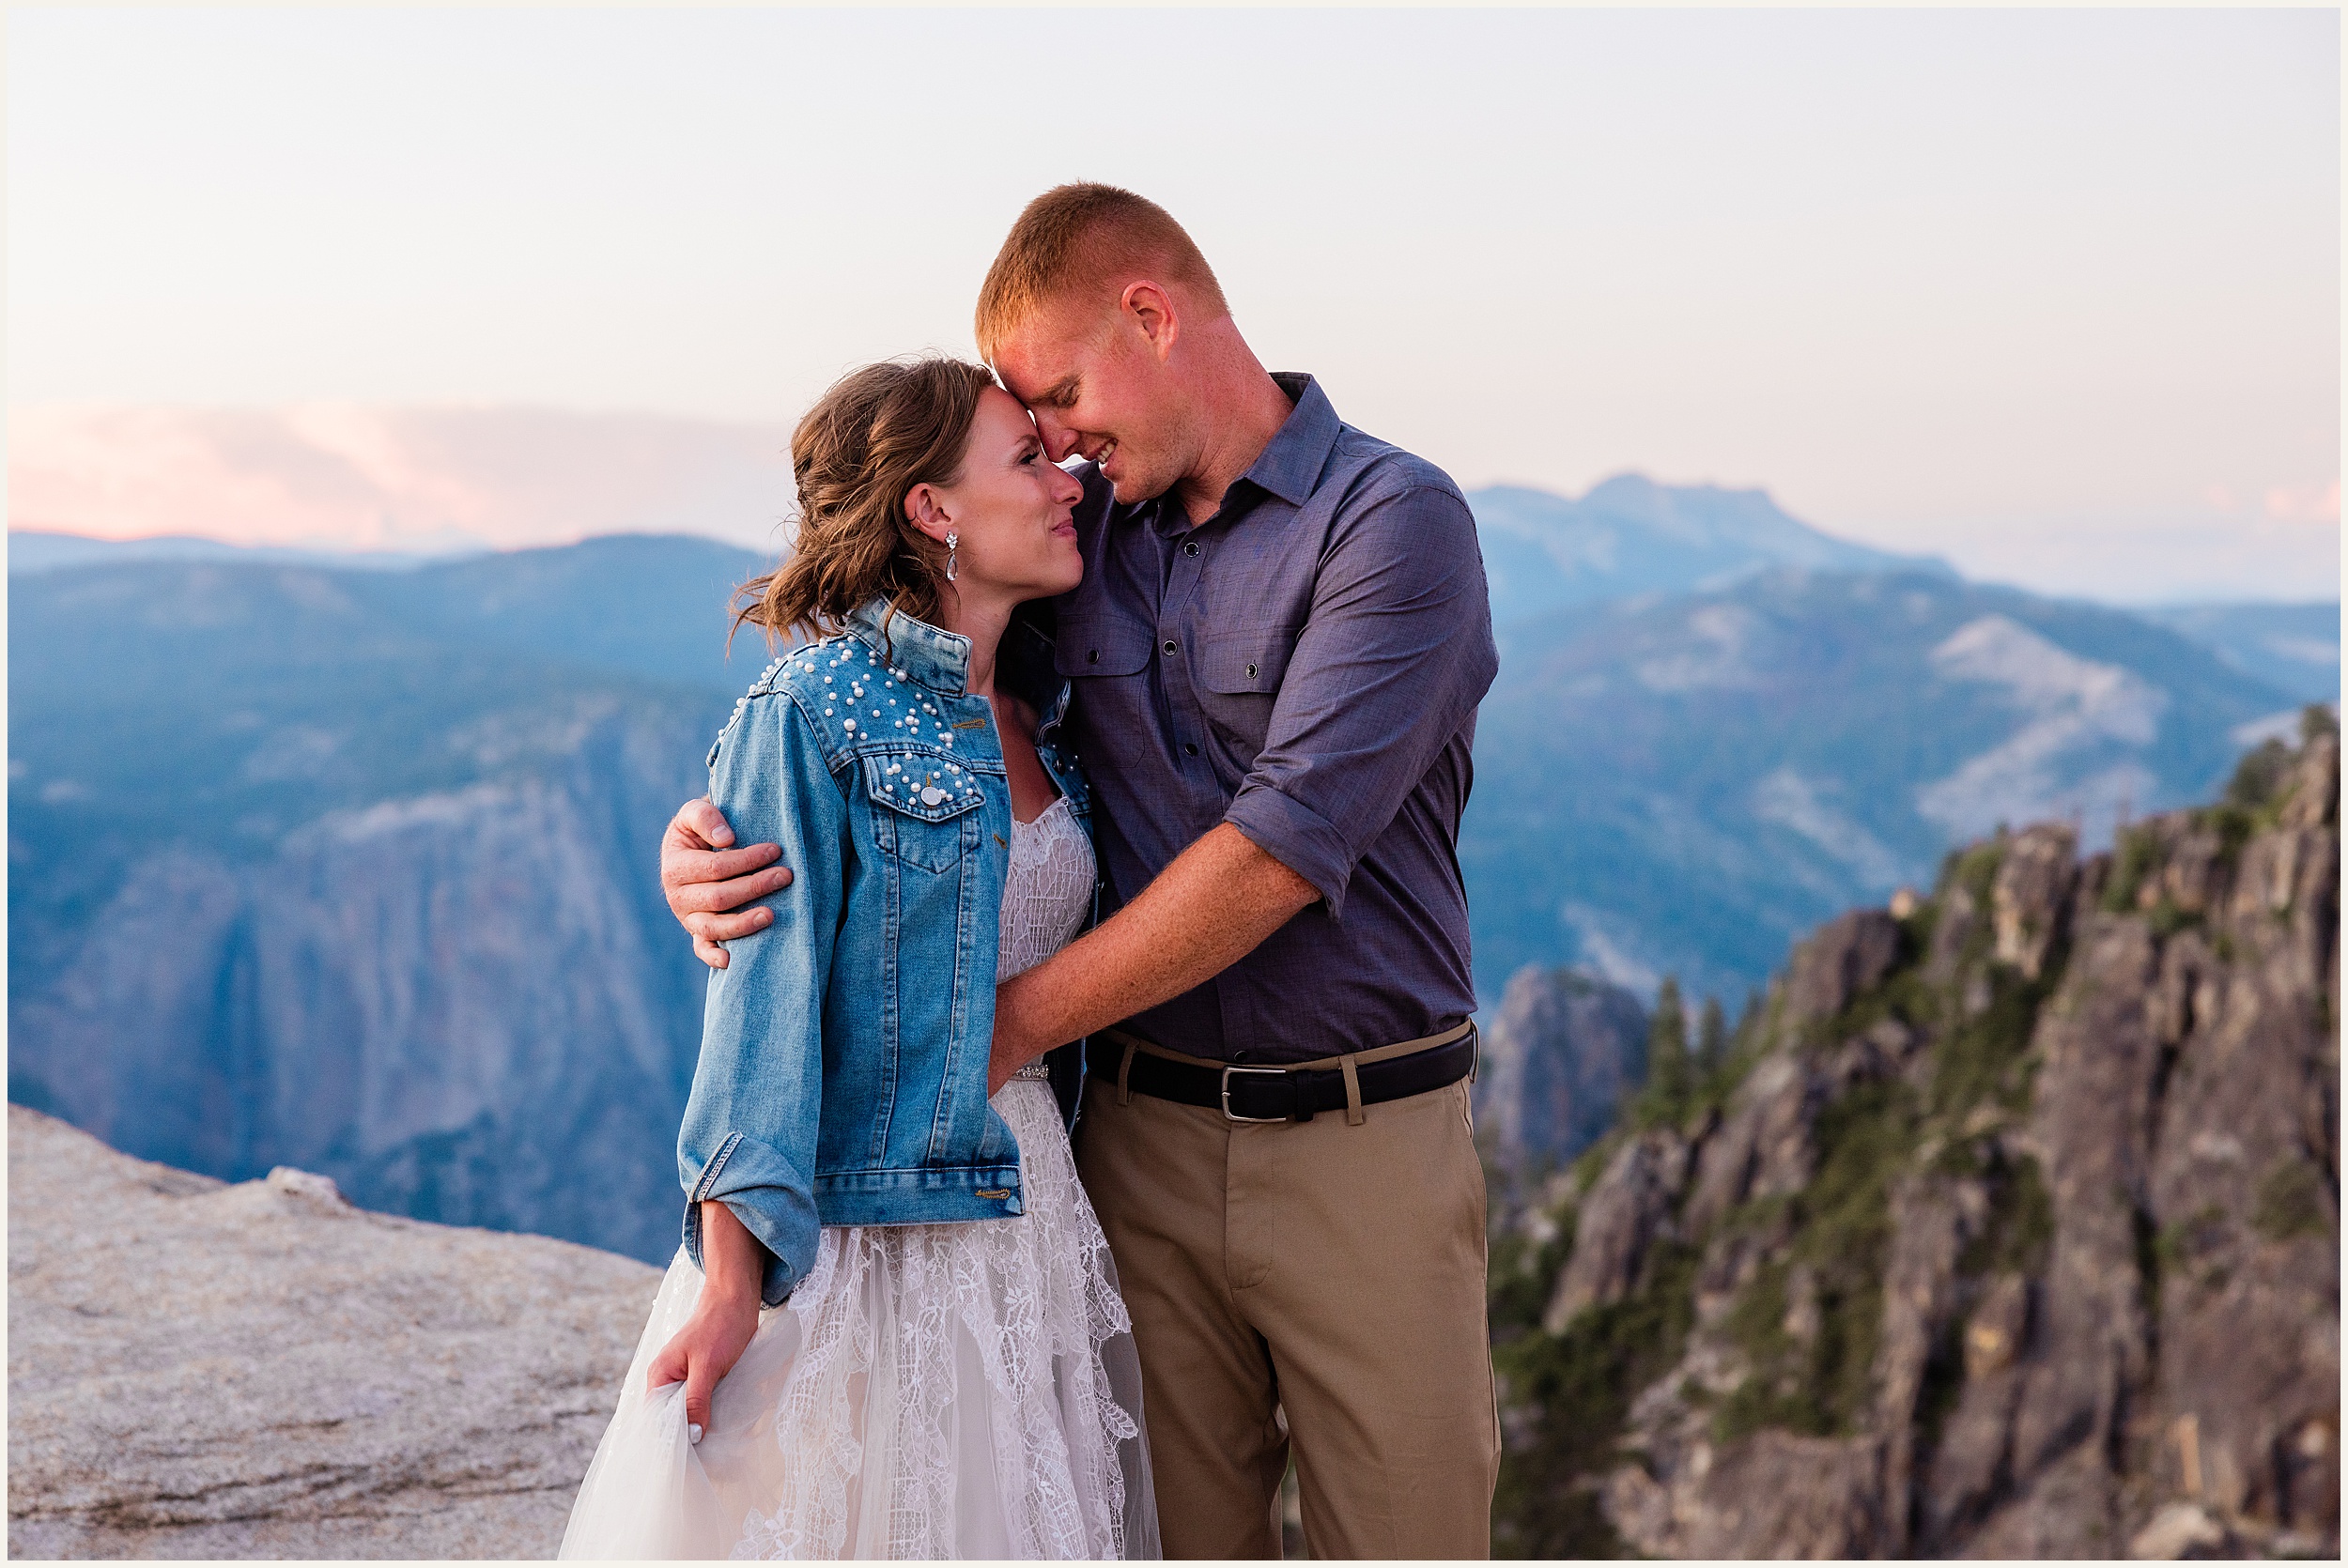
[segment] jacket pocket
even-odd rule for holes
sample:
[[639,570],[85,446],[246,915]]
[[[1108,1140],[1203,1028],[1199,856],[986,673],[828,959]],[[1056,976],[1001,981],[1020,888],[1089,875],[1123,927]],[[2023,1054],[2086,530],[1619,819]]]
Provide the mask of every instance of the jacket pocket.
[[866,792],[872,805],[875,841],[882,853],[926,871],[942,874],[956,869],[965,853],[976,848],[980,818],[975,814],[985,797],[974,775],[941,757],[921,753],[869,754],[858,759]]
[[1257,627],[1216,633],[1204,642],[1199,662],[1199,678],[1204,688],[1221,695],[1275,694],[1294,649],[1298,627]]

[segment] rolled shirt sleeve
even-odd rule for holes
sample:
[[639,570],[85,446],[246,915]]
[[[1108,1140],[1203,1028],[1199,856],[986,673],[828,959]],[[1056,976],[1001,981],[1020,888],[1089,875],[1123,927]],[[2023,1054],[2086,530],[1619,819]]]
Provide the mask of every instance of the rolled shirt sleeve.
[[1320,567],[1310,607],[1279,685],[1264,746],[1223,819],[1313,884],[1338,919],[1354,869],[1454,735],[1470,720],[1498,669],[1486,584],[1472,513],[1455,488],[1417,483],[1348,518]]

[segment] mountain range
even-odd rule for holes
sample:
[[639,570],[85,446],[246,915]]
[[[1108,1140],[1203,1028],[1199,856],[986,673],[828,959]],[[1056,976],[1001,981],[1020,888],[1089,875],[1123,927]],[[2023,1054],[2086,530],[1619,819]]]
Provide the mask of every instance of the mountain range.
[[1665,486],[1633,473],[1604,480],[1577,500],[1522,487],[1496,486],[1472,494],[1496,626],[1596,602],[1724,586],[1756,570],[1777,567],[1847,573],[1901,570],[1956,576],[1939,560],[1884,551],[1825,534],[1784,513],[1765,491],[1714,486]]
[[[692,536],[624,536],[462,560],[327,561],[89,541],[10,537],[10,1095],[143,1156],[236,1179],[290,1163],[332,1174],[363,1204],[435,1219],[541,1231],[659,1259],[674,1245],[673,1129],[698,1039],[702,978],[654,885],[655,844],[673,805],[705,788],[701,760],[733,697],[765,661],[754,640],[727,655],[723,605],[760,557]],[[2093,839],[2121,817],[2193,800],[2302,696],[2240,666],[2241,616],[2203,630],[1962,581],[1938,564],[1888,557],[1810,530],[1754,492],[1669,489],[1625,478],[1571,503],[1520,491],[1477,493],[1504,659],[1478,729],[1476,782],[1460,849],[1474,908],[1478,990],[1494,1007],[1518,968],[1568,964],[1640,992],[1667,974],[1731,1006],[1767,976],[1795,935],[1845,906],[1929,880],[1946,848],[2001,821],[2073,813]]]
[[1693,992],[1736,1001],[1766,976],[1799,932],[1854,902],[1879,901],[1902,884],[1926,884],[1948,847],[2008,822],[2070,817],[2093,844],[2108,841],[2118,821],[2203,796],[2247,746],[2293,719],[2290,699],[2184,636],[2128,613],[1923,573],[1831,574],[1772,567],[1712,591],[1590,605],[1502,628],[1500,674],[1479,717],[1476,786],[1459,851],[1471,891],[1479,993],[1491,997],[1520,964],[1568,961],[1640,990],[1673,973]]

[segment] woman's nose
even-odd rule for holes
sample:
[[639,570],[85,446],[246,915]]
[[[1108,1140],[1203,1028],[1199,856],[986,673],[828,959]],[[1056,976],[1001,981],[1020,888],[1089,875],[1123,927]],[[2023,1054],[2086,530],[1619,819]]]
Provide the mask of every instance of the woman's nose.
[[1072,504],[1082,498],[1083,487],[1080,482],[1067,470],[1054,466],[1053,472],[1055,479],[1053,489],[1053,500],[1058,504]]

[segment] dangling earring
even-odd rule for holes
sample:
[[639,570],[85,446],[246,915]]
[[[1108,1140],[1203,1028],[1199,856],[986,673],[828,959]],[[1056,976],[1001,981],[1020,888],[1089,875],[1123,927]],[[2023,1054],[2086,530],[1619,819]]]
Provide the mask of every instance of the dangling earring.
[[958,545],[958,532],[949,530],[943,538],[949,548],[949,557],[945,571],[946,581],[951,582],[955,580],[957,569],[956,551]]

